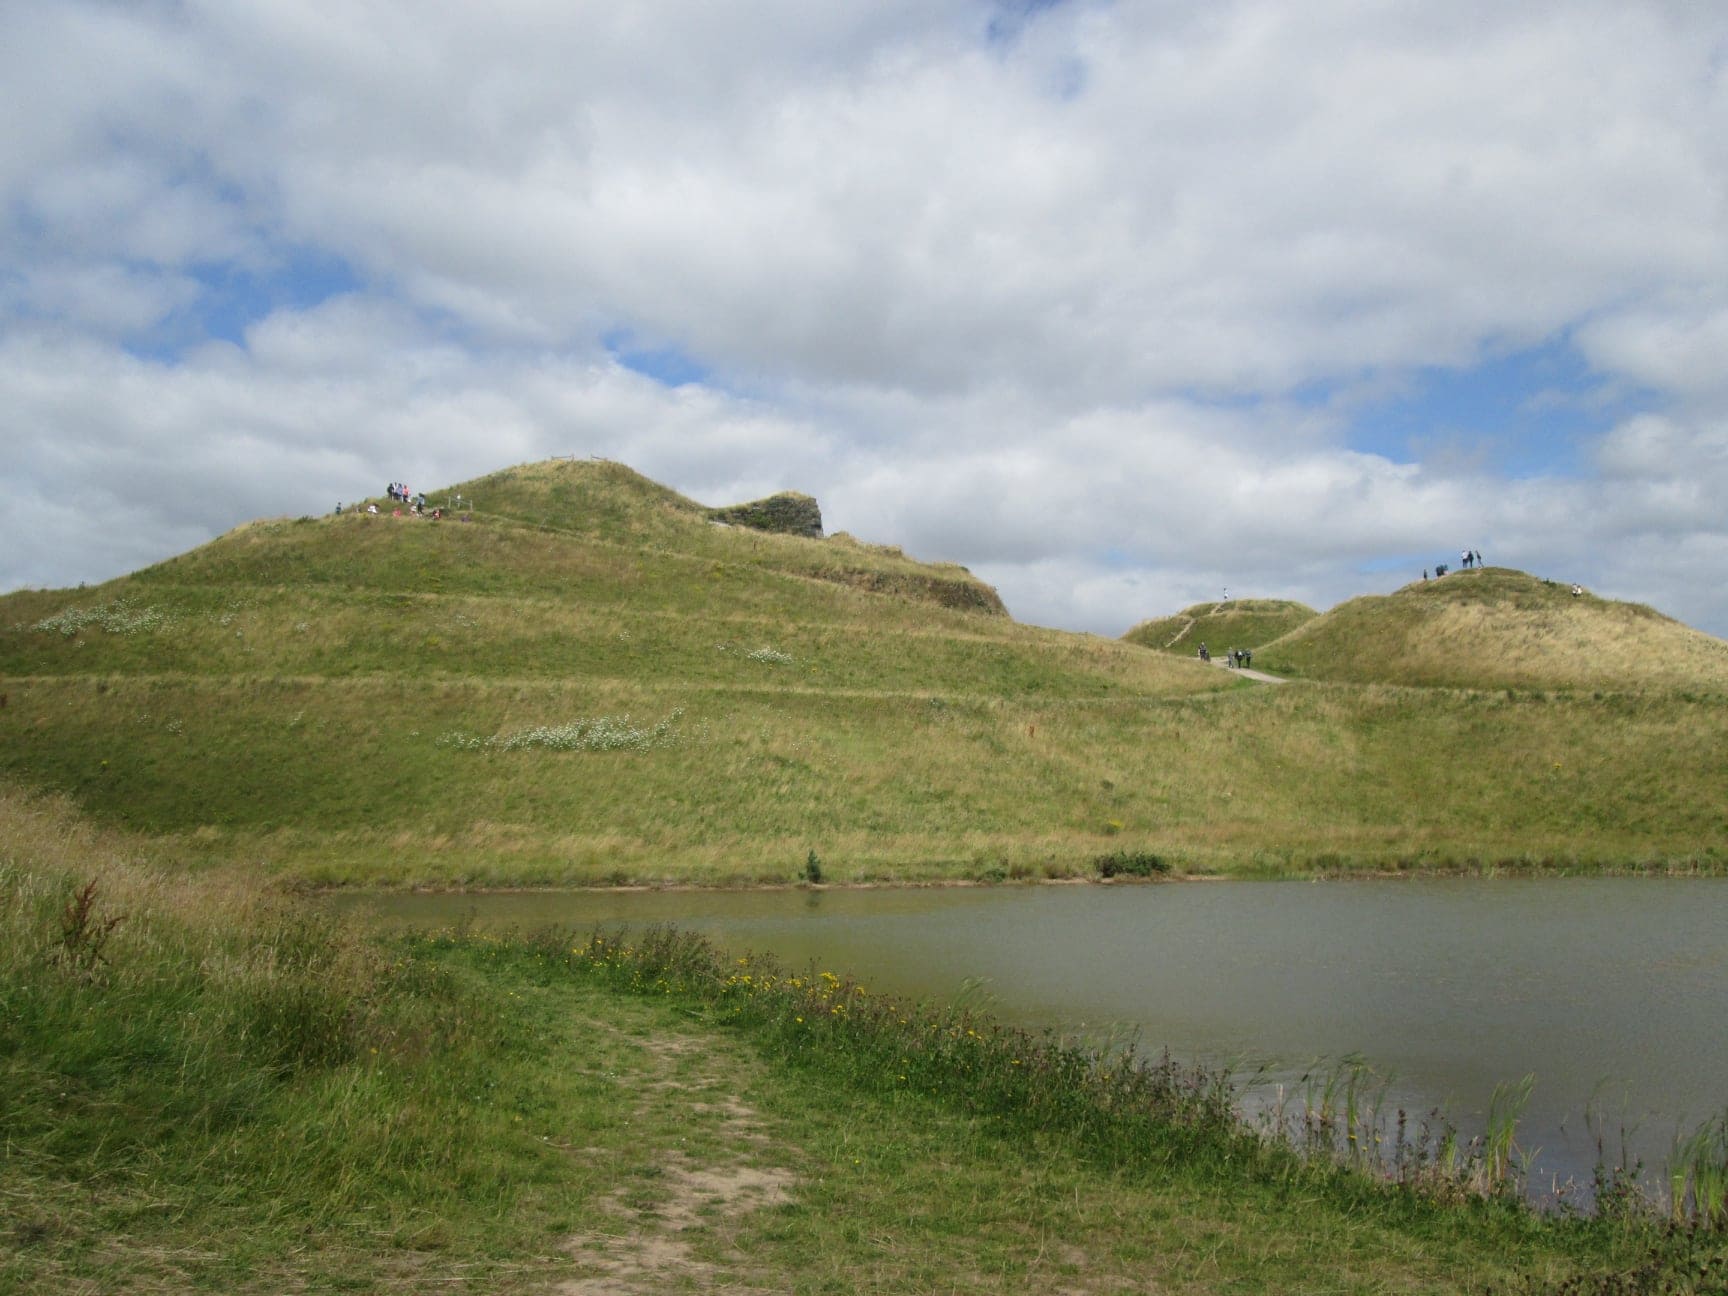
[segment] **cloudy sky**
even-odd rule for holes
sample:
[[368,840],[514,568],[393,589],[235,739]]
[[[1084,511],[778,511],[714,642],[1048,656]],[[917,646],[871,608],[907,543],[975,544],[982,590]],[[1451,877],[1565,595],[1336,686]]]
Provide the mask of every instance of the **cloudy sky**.
[[0,18],[0,590],[101,580],[180,551],[254,516],[323,512],[396,479],[429,488],[553,454],[606,455],[711,505],[797,488],[818,496],[829,528],[973,567],[1024,621],[1111,633],[1222,592],[1333,602],[1398,586],[1460,550],[1655,606],[1721,636],[1728,625],[1728,6],[1691,0],[1162,0],[591,3],[587,0],[5,0]]

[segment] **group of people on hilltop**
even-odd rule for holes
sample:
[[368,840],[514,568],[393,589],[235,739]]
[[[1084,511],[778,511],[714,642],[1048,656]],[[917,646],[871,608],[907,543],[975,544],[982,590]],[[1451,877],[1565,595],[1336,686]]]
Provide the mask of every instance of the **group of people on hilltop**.
[[[1241,668],[1251,667],[1252,655],[1251,650],[1238,650],[1233,648],[1226,651],[1225,664],[1232,667]],[[1210,651],[1206,643],[1202,641],[1199,645],[1197,655],[1201,661],[1210,662],[1212,658]]]
[[[1465,570],[1482,567],[1484,562],[1480,550],[1464,549],[1461,553],[1460,565]],[[1434,577],[1439,578],[1447,574],[1451,569],[1448,564],[1442,563],[1434,565]],[[1426,581],[1430,579],[1429,571],[1424,567],[1422,575],[1422,580]]]
[[[387,496],[398,505],[392,512],[392,517],[404,517],[404,506],[410,516],[428,516],[436,522],[445,516],[445,509],[440,506],[427,510],[427,500],[424,493],[413,495],[405,484],[392,482],[387,487]],[[363,507],[358,504],[352,506],[352,511],[376,515],[381,514],[377,503],[368,503]],[[344,513],[344,505],[338,501],[334,511],[338,516]],[[460,520],[465,522],[471,520],[469,515],[463,514]],[[458,496],[458,506],[463,502]]]

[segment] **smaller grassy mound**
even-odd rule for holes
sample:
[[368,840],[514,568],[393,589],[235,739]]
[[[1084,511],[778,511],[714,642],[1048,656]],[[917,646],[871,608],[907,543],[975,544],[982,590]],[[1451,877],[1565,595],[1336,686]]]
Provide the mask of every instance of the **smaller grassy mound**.
[[1407,585],[1391,595],[1356,598],[1311,621],[1265,649],[1260,665],[1272,672],[1332,681],[1436,686],[1628,689],[1662,688],[1713,693],[1728,691],[1728,643],[1694,630],[1643,605],[1607,600],[1568,584],[1543,580],[1511,568],[1483,568]]
[[1314,609],[1295,601],[1274,599],[1244,599],[1194,605],[1175,615],[1141,622],[1121,637],[1131,643],[1182,656],[1195,656],[1201,643],[1205,643],[1213,654],[1221,654],[1233,648],[1254,650],[1302,626],[1318,615]]

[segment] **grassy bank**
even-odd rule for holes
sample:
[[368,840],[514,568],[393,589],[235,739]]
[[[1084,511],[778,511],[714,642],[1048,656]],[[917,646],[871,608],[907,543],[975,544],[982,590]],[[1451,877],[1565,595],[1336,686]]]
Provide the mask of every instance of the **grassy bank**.
[[[0,724],[0,774],[67,793],[99,819],[162,837],[187,866],[236,863],[318,884],[767,883],[796,881],[812,849],[832,882],[1088,877],[1098,856],[1122,850],[1156,855],[1176,872],[1261,874],[1385,869],[1666,867],[1720,870],[1728,856],[1728,752],[1720,704],[1671,694],[1592,695],[1311,686],[1174,696],[1014,697],[768,685],[415,678],[111,676],[13,678]],[[778,667],[744,660],[739,671],[771,673]]]
[[1139,1073],[969,1017],[878,1002],[841,978],[724,961],[690,940],[485,939],[460,935],[375,945],[243,882],[193,886],[144,858],[145,844],[85,825],[52,800],[6,793],[0,808],[0,1213],[0,1289],[108,1292],[339,1290],[656,1291],[723,1287],[812,1292],[882,1290],[1523,1291],[1577,1278],[1576,1291],[1625,1290],[1595,1276],[1638,1272],[1674,1291],[1708,1290],[1724,1265],[1719,1233],[1663,1231],[1639,1217],[1601,1222],[1538,1220],[1505,1195],[1479,1193],[1432,1156],[1411,1157],[1391,1187],[1253,1136],[1230,1121],[1215,1079],[1169,1066]]

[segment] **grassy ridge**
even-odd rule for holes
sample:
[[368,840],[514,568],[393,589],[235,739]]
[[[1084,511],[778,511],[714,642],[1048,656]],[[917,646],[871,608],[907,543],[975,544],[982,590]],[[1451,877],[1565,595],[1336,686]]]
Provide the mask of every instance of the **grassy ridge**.
[[[1366,656],[1419,681],[1409,647],[1446,617],[1529,626],[1544,617],[1619,624],[1683,645],[1682,688],[1626,665],[1616,688],[1517,684],[1467,688],[1339,683],[1272,689],[1133,643],[1024,627],[990,610],[994,594],[959,568],[919,564],[888,548],[714,526],[699,506],[614,464],[528,465],[462,485],[473,522],[359,515],[251,524],[190,553],[96,589],[17,593],[0,600],[0,776],[66,793],[106,820],[170,838],[189,865],[233,861],[321,884],[793,881],[814,849],[831,881],[1085,876],[1102,855],[1128,850],[1192,872],[1515,865],[1723,867],[1728,831],[1718,792],[1728,772],[1723,695],[1706,687],[1720,644],[1646,612],[1596,608],[1512,573],[1472,572],[1338,610],[1276,640],[1256,661],[1325,676],[1346,671],[1375,633],[1403,638]],[[1261,599],[1197,610],[1251,639],[1308,610]],[[1677,659],[1641,638],[1633,663]],[[1481,657],[1447,644],[1450,669]]]
[[63,803],[0,788],[0,1115],[8,1152],[0,1162],[0,1289],[133,1292],[333,1290],[530,1292],[585,1280],[617,1291],[737,1286],[780,1291],[1114,1289],[1391,1292],[1515,1291],[1575,1279],[1574,1292],[1619,1291],[1637,1267],[1677,1292],[1706,1290],[1728,1261],[1709,1232],[1665,1238],[1646,1221],[1541,1221],[1506,1199],[1439,1200],[1263,1150],[1221,1118],[1208,1080],[1163,1068],[1142,1080],[1099,1074],[1081,1053],[996,1030],[984,1017],[874,1003],[837,975],[772,986],[764,968],[717,962],[698,945],[447,936],[376,946],[237,877],[215,886],[150,862],[158,846],[81,823]]

